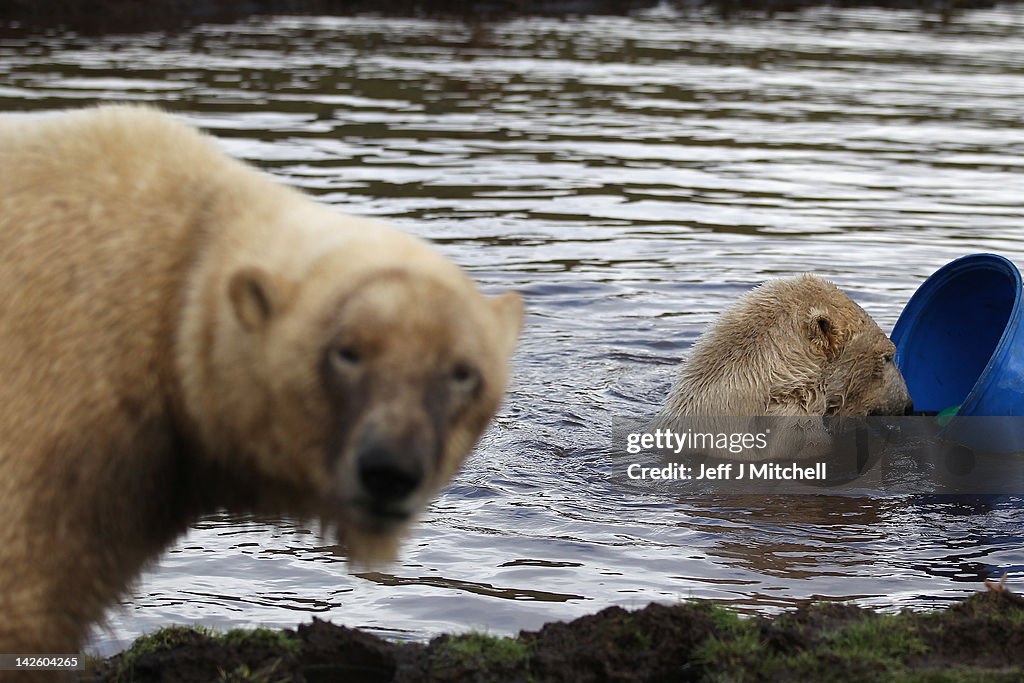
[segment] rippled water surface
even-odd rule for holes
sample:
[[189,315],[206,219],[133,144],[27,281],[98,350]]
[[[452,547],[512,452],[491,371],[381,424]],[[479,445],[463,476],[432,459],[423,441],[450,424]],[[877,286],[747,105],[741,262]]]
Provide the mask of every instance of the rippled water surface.
[[291,626],[316,616],[406,639],[471,628],[505,633],[618,605],[710,597],[750,610],[774,611],[817,596],[885,607],[927,608],[976,590],[988,576],[1023,577],[1022,501],[946,502],[828,496],[746,499],[685,498],[617,489],[606,450],[613,416],[650,414],[670,387],[676,364],[704,326],[743,291],[766,278],[812,270],[836,280],[889,331],[909,295],[935,268],[964,253],[992,250],[1024,263],[1024,9],[966,13],[945,27],[912,12],[821,11],[745,24],[659,13],[629,18],[521,19],[491,25],[381,18],[276,18],[162,34],[90,38],[60,33],[0,39],[0,111],[43,111],[111,100],[155,102],[216,133],[225,148],[346,211],[383,217],[433,241],[491,291],[512,287],[526,295],[530,313],[506,406],[461,474],[427,512],[397,564],[372,574],[349,567],[342,551],[312,528],[273,519],[215,517],[203,520],[152,568],[94,641],[93,649],[110,653],[138,634],[169,623]]

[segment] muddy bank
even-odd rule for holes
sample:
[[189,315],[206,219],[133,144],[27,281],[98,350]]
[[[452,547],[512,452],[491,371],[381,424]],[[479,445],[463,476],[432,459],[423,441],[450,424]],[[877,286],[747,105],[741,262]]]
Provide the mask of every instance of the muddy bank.
[[460,681],[941,681],[1024,681],[1024,599],[1003,590],[990,590],[936,612],[884,614],[836,602],[816,604],[773,618],[744,618],[709,603],[689,603],[670,606],[653,604],[635,612],[613,607],[568,623],[549,623],[537,632],[522,632],[514,639],[475,634],[437,637],[428,644],[390,642],[359,631],[316,620],[293,631],[233,631],[222,635],[174,627],[140,639],[127,651],[108,660],[92,661],[80,680],[94,682],[290,681],[294,683],[329,681],[365,682]]
[[[299,15],[342,16],[366,13],[385,15],[459,19],[472,22],[499,20],[528,15],[558,16],[605,15],[622,15],[659,6],[659,0],[472,0],[307,0],[152,0],[144,3],[133,0],[6,0],[0,3],[0,35],[50,29],[67,30],[89,35],[159,31],[177,32],[202,23],[230,23],[261,15]],[[813,7],[878,7],[922,10],[949,20],[961,9],[988,8],[1007,3],[999,0],[667,0],[666,4],[688,11],[711,10],[724,17],[761,17]]]

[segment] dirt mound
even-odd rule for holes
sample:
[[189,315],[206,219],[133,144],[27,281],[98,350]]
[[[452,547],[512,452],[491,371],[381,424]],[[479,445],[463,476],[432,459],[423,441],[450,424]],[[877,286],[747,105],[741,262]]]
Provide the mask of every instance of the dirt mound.
[[92,682],[179,683],[220,681],[393,683],[464,681],[813,681],[1024,681],[1024,600],[1006,591],[992,589],[937,612],[884,614],[842,603],[815,603],[773,618],[745,618],[710,603],[652,604],[634,613],[615,607],[566,623],[549,623],[537,632],[521,632],[517,638],[498,638],[476,633],[440,636],[427,644],[393,642],[356,630],[316,620],[293,631],[233,631],[223,634],[173,627],[139,639],[128,651],[107,660],[92,661],[80,680]]

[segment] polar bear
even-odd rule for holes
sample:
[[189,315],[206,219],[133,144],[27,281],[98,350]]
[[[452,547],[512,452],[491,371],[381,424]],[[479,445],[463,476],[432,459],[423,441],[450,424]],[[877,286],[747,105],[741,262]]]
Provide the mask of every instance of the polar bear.
[[[654,426],[682,434],[698,434],[702,445],[674,451],[676,456],[707,455],[728,460],[804,460],[815,458],[831,461],[835,470],[848,469],[850,457],[863,457],[855,443],[862,422],[852,418],[911,415],[913,407],[907,386],[894,361],[895,347],[866,312],[831,282],[810,274],[770,281],[752,290],[722,314],[695,344]],[[704,446],[712,436],[725,445]]]
[[903,415],[912,412],[912,404],[905,381],[894,362],[895,347],[868,314],[830,281],[810,274],[770,281],[752,290],[724,313],[696,342],[663,409],[664,416],[831,416]]
[[454,473],[500,406],[523,315],[519,295],[484,296],[461,270],[422,241],[377,221],[339,214],[219,151],[212,139],[164,112],[142,107],[106,106],[46,117],[0,117],[0,518],[0,653],[65,653],[77,651],[88,629],[144,568],[200,515],[219,509],[289,514],[322,521],[337,532],[355,560],[389,559],[414,516]]

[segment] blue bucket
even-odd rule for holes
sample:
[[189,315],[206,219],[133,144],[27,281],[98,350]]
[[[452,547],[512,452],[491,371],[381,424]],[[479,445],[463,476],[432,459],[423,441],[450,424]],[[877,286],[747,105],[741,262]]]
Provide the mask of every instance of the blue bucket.
[[957,416],[1024,416],[1024,323],[1021,275],[1013,263],[1002,256],[982,253],[965,256],[942,267],[922,284],[907,304],[894,327],[891,338],[897,349],[895,361],[905,380],[917,411],[936,413],[956,409]]

